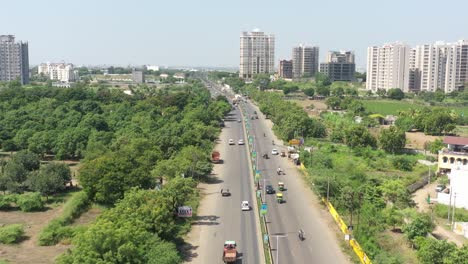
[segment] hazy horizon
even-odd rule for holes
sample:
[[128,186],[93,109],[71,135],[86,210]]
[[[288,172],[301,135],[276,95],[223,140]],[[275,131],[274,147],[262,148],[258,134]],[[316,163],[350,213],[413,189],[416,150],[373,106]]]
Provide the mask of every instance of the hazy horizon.
[[358,68],[366,68],[366,47],[398,41],[402,41],[410,45],[425,44],[441,41],[454,42],[460,39],[468,39],[468,20],[464,12],[468,7],[468,2],[448,0],[443,3],[445,7],[451,7],[450,12],[443,12],[440,6],[422,0],[408,1],[398,0],[380,3],[368,0],[313,3],[309,1],[300,0],[278,3],[274,1],[252,1],[240,0],[232,3],[210,0],[183,2],[157,2],[137,0],[131,2],[103,0],[95,3],[89,0],[84,0],[71,5],[57,0],[31,1],[11,1],[1,4],[4,11],[0,19],[1,35],[15,35],[17,40],[29,42],[30,65],[46,62],[66,61],[78,65],[140,65],[218,67],[237,68],[239,63],[239,37],[241,32],[259,28],[264,32],[274,34],[276,38],[276,66],[280,59],[290,59],[292,47],[301,43],[320,46],[320,61],[324,61],[327,50],[354,50]]

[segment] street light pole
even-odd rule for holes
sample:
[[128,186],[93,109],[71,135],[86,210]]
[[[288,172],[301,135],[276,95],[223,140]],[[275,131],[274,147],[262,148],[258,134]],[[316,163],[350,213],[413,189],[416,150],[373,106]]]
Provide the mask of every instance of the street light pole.
[[456,205],[456,201],[457,193],[454,193],[453,207],[452,216],[452,230],[453,230],[455,222],[455,215]]
[[275,262],[273,263],[278,264],[279,264],[279,238],[284,238],[288,236],[286,235],[270,235],[271,237],[275,237],[276,239],[276,255]]

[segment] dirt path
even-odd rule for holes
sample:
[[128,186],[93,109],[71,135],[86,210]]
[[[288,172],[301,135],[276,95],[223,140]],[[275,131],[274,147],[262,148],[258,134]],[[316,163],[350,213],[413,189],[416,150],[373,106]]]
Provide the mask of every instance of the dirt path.
[[[428,193],[432,199],[437,197],[435,190],[438,183],[434,182],[420,189],[414,193],[413,198],[417,206],[417,210],[420,212],[430,212],[431,208],[426,199],[427,199]],[[442,226],[446,223],[436,222],[436,226],[433,231],[432,234],[439,239],[443,239],[454,243],[459,246],[463,246],[464,244],[468,244],[468,239],[464,238],[464,237],[446,229]]]
[[38,246],[37,243],[38,236],[40,232],[47,224],[51,220],[61,214],[63,206],[61,206],[42,212],[35,212],[27,213],[19,211],[12,211],[4,212],[0,211],[0,224],[23,224],[25,227],[25,240],[16,245],[0,245],[0,259],[4,259],[10,263],[33,263],[37,264],[54,263],[54,258],[71,246],[66,245],[46,246]]

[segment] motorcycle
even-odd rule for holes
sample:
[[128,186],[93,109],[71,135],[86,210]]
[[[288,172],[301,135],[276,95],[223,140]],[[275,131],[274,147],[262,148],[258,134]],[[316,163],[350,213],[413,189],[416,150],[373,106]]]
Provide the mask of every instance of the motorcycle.
[[303,230],[301,228],[298,233],[298,236],[301,241],[304,241],[305,237],[303,236],[305,235]]

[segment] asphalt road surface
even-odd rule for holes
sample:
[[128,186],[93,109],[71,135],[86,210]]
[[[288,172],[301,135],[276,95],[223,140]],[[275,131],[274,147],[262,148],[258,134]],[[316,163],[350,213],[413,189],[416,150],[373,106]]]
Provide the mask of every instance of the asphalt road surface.
[[[277,145],[279,142],[274,135],[268,122],[260,112],[258,108],[249,101],[244,104],[250,116],[255,110],[259,115],[259,119],[251,120],[251,125],[255,139],[257,153],[259,153],[258,168],[262,177],[260,182],[263,186],[263,178],[266,185],[270,184],[277,190],[279,181],[284,182],[286,189],[283,193],[285,202],[281,204],[277,203],[275,194],[266,194],[268,209],[266,217],[270,235],[280,235],[277,242],[275,237],[271,236],[270,241],[273,252],[273,259],[278,263],[350,263],[348,259],[340,249],[335,233],[330,230],[313,193],[303,180],[301,175],[297,168],[288,158],[271,154],[272,149],[286,150],[286,147]],[[303,229],[305,233],[305,241],[300,241],[298,235],[299,229]],[[278,166],[284,171],[286,175],[276,175]],[[269,159],[262,158],[262,153],[268,153]],[[274,146],[272,140],[276,142]],[[275,258],[278,253],[278,259]]]
[[[251,264],[263,263],[263,255],[261,247],[259,225],[255,214],[253,184],[253,179],[250,173],[247,145],[238,145],[238,139],[246,140],[244,135],[243,124],[237,121],[241,118],[240,112],[236,107],[225,119],[225,127],[221,133],[219,143],[216,149],[220,152],[223,163],[215,165],[214,173],[217,180],[207,187],[211,189],[201,203],[205,202],[205,215],[198,215],[199,221],[202,225],[199,235],[199,247],[196,251],[198,255],[188,262],[195,263],[222,263],[223,244],[227,240],[236,240],[239,255],[236,263]],[[249,211],[241,211],[241,203],[244,199],[248,201],[253,208]],[[229,189],[231,196],[227,197],[221,197],[221,189]],[[235,145],[228,145],[229,138],[234,140]]]

